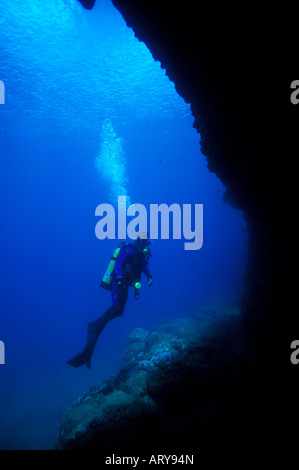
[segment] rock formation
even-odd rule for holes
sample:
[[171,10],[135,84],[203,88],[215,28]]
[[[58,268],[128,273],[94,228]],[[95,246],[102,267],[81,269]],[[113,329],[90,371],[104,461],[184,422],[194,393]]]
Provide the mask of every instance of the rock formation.
[[[139,328],[132,330],[118,375],[96,386],[79,398],[66,412],[62,422],[56,446],[59,449],[95,449],[102,451],[135,452],[176,449],[195,449],[209,439],[212,443],[216,436],[224,436],[227,429],[235,429],[235,440],[244,421],[249,425],[252,409],[263,402],[264,392],[261,391],[266,379],[263,367],[258,365],[247,355],[243,344],[236,340],[240,317],[239,307],[231,305],[224,305],[220,307],[208,307],[199,311],[194,315],[176,320],[163,320],[151,333]],[[268,405],[263,404],[263,420],[260,420],[256,434],[260,433],[264,425]]]

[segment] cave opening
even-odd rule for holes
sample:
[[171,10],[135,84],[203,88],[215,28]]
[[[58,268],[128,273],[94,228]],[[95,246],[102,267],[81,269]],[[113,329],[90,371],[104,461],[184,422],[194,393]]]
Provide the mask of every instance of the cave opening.
[[[5,225],[0,236],[5,254],[2,262],[6,272],[2,301],[4,339],[14,356],[3,372],[6,385],[4,395],[14,411],[8,418],[16,423],[22,408],[33,413],[47,392],[41,393],[51,376],[55,383],[60,382],[61,395],[49,405],[48,414],[75,398],[95,382],[117,372],[129,333],[136,327],[150,330],[162,318],[179,318],[195,314],[205,322],[212,316],[232,311],[239,316],[247,254],[247,232],[243,214],[223,201],[224,187],[219,178],[208,170],[205,158],[200,152],[200,136],[193,126],[194,122],[190,107],[177,92],[174,85],[143,43],[139,41],[109,0],[97,2],[91,12],[85,10],[76,2],[60,0],[41,5],[39,1],[4,3],[9,19],[1,33],[1,43],[7,58],[2,79],[6,86],[5,114],[1,114],[1,124],[6,136],[4,170],[1,176],[5,200],[1,200]],[[98,241],[94,234],[96,206],[102,203],[114,203],[116,197],[125,195],[132,203],[151,204],[203,204],[203,246],[199,250],[186,252],[183,248],[184,240],[157,240],[152,245],[151,269],[155,280],[151,289],[142,288],[140,303],[130,299],[124,316],[105,331],[95,353],[94,362],[100,364],[88,375],[81,369],[77,375],[65,368],[64,360],[85,338],[87,321],[93,320],[110,303],[107,294],[99,290],[99,282],[115,244],[112,240]],[[47,446],[51,437],[47,433],[37,442],[33,428],[30,442],[17,441],[19,448]],[[23,395],[19,407],[12,406],[19,398],[13,378],[16,372],[22,385]],[[22,195],[17,221],[10,215]],[[15,270],[17,265],[20,288],[15,296]],[[15,437],[12,432],[5,437],[8,448]],[[20,328],[16,333],[14,327],[15,315],[17,312]],[[19,359],[25,349],[27,366]],[[17,229],[22,223],[22,238]],[[60,416],[54,415],[53,421],[59,422]]]

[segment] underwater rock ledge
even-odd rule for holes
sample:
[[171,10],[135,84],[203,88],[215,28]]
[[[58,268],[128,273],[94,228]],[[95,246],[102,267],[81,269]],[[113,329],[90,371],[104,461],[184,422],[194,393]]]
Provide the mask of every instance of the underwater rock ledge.
[[257,364],[247,355],[245,346],[242,342],[239,307],[226,305],[221,308],[209,307],[200,310],[190,317],[162,321],[151,333],[139,328],[131,332],[118,375],[99,384],[78,398],[69,408],[63,417],[55,447],[61,450],[130,450],[160,449],[197,448],[198,444],[211,439],[213,443],[217,435],[222,441],[228,436],[237,438],[241,430],[249,430],[262,403],[263,413],[258,415],[259,425],[255,438],[262,431],[270,402],[268,393],[271,382],[261,364]]

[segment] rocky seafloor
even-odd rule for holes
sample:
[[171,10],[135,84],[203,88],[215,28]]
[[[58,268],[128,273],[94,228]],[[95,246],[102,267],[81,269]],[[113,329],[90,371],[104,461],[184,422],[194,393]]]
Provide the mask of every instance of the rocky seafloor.
[[162,320],[152,332],[139,328],[131,332],[119,372],[82,395],[67,409],[63,418],[55,446],[56,449],[91,449],[120,451],[134,449],[142,450],[192,448],[207,441],[234,439],[254,425],[261,434],[264,427],[269,424],[267,411],[269,378],[266,369],[249,355],[242,337],[242,318],[238,305],[225,304],[220,306],[202,308],[190,316],[178,319]]

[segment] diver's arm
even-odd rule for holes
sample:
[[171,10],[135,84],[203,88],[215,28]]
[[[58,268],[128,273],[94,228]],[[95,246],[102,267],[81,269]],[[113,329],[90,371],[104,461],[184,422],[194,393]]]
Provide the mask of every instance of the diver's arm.
[[150,272],[149,266],[150,265],[146,264],[144,269],[143,271],[146,276],[148,281],[148,285],[151,286],[153,281],[152,280],[152,274]]

